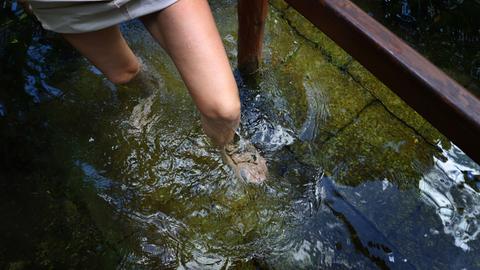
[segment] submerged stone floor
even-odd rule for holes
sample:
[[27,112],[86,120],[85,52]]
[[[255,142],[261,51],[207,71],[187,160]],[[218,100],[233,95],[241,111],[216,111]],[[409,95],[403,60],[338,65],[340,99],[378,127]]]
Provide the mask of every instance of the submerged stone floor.
[[[10,242],[11,248],[0,247],[0,268],[13,269],[48,268],[157,269],[308,269],[328,268],[349,269],[402,268],[394,263],[411,261],[417,269],[479,267],[480,259],[475,254],[480,247],[477,236],[480,231],[480,196],[474,182],[467,183],[465,172],[480,174],[480,167],[346,53],[281,0],[271,0],[264,46],[264,62],[255,83],[247,82],[241,87],[243,96],[267,116],[259,117],[279,131],[279,147],[265,150],[274,178],[261,187],[240,185],[231,178],[226,167],[201,131],[198,115],[173,64],[137,21],[121,26],[127,41],[154,75],[148,86],[157,90],[154,94],[142,93],[133,88],[112,86],[97,70],[76,54],[55,35],[33,33],[24,48],[12,45],[8,49],[21,55],[7,63],[21,71],[4,70],[9,77],[4,84],[10,86],[19,81],[20,88],[0,93],[0,122],[7,131],[0,136],[5,143],[2,153],[9,159],[2,162],[8,168],[0,172],[12,181],[0,183],[5,196],[0,196],[0,218],[10,221],[0,224],[0,239]],[[210,2],[232,66],[236,66],[236,0],[219,0]],[[306,178],[317,170],[334,182],[336,196],[328,195],[317,177]],[[375,253],[375,248],[384,249],[383,254]]]
[[[433,156],[441,156],[441,147],[448,149],[451,145],[449,141],[416,112],[339,47],[294,10],[282,1],[271,1],[271,11],[268,19],[265,69],[269,72],[273,70],[277,77],[283,79],[279,83],[284,95],[291,98],[292,110],[298,112],[297,121],[312,121],[307,109],[308,100],[315,100],[314,104],[319,108],[319,115],[314,115],[316,130],[314,139],[318,146],[311,158],[332,174],[338,172],[337,180],[354,186],[369,177],[373,179],[390,179],[400,186],[409,186],[408,179],[419,179],[418,167],[428,167],[433,165]],[[342,164],[336,164],[337,160],[342,160]],[[301,123],[297,123],[297,128],[301,128]]]
[[[475,200],[479,198],[475,184],[470,183],[475,190],[470,190],[459,197],[455,188],[440,188],[436,180],[461,185],[466,182],[465,171],[479,172],[480,167],[470,159],[430,124],[349,55],[282,0],[271,0],[267,22],[263,65],[260,71],[260,93],[273,96],[281,96],[286,104],[284,109],[292,115],[292,121],[284,124],[294,130],[300,140],[290,148],[306,163],[322,168],[338,183],[356,188],[351,193],[368,197],[379,191],[370,190],[365,181],[384,181],[384,192],[391,183],[400,190],[409,191],[401,196],[393,195],[391,203],[399,206],[391,212],[406,218],[388,216],[389,210],[382,211],[383,218],[372,216],[374,205],[366,206],[356,202],[358,198],[350,197],[351,201],[381,230],[400,246],[418,245],[415,235],[426,238],[442,229],[435,225],[435,217],[427,213],[425,205],[414,202],[415,192],[419,190],[423,196],[431,198],[430,206],[437,209],[446,233],[455,238],[455,245],[460,249],[469,250],[467,242],[471,241],[480,219],[478,210],[474,203],[463,213],[464,200]],[[415,230],[419,224],[435,227],[425,234]],[[456,251],[457,255],[473,265],[479,265],[478,261]],[[407,252],[410,258],[420,257],[418,247]],[[227,43],[235,34],[233,28],[223,37]],[[458,214],[444,213],[442,209],[447,208],[456,212],[458,207],[462,208]],[[440,240],[433,240],[424,246],[443,245]],[[444,268],[448,263],[439,259],[437,267]],[[234,66],[236,61],[234,53],[229,56]],[[416,216],[419,223],[407,220]],[[431,262],[424,261],[424,267],[429,267]],[[448,159],[454,160],[459,165],[453,165]],[[234,52],[234,42],[228,50]],[[441,196],[436,188],[446,193]],[[459,229],[467,223],[468,229]],[[440,202],[445,199],[454,204]]]

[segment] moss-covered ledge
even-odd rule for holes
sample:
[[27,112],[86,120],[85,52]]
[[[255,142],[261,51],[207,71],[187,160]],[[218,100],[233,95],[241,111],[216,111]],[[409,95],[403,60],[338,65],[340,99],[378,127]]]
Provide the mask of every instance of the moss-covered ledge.
[[449,141],[429,123],[409,106],[393,92],[343,50],[324,34],[291,7],[282,0],[270,0],[271,7],[280,17],[286,21],[291,31],[315,49],[319,50],[326,59],[343,72],[345,72],[357,82],[384,106],[391,113],[406,125],[413,129],[430,144],[435,145],[441,142],[444,147],[449,147]]

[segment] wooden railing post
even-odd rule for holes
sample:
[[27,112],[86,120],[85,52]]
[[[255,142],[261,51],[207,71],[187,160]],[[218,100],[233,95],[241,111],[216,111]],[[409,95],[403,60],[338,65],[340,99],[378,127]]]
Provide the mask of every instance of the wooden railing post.
[[267,15],[268,7],[268,0],[238,0],[238,22],[239,26],[238,37],[238,67],[241,72],[245,74],[250,74],[254,73],[258,70],[261,60],[264,31],[265,19]]

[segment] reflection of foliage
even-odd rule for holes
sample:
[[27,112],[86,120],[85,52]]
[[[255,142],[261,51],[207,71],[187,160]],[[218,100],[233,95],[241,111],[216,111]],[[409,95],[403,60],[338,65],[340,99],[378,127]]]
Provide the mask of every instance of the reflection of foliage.
[[478,67],[478,58],[476,54],[480,49],[480,21],[477,17],[480,12],[480,3],[476,1],[450,0],[377,0],[373,1],[361,0],[352,0],[422,53],[451,76],[476,94],[480,96],[480,83],[476,71]]
[[[32,34],[33,28],[33,22],[14,2],[5,0],[0,2],[0,57],[3,57],[5,55],[9,55],[7,52],[11,51],[11,46],[26,46],[26,43],[21,41],[29,41]],[[20,57],[19,55],[11,55],[11,59],[15,58]]]
[[16,2],[17,1],[2,0],[4,1],[0,1],[0,31],[1,31],[5,30],[7,26],[11,24],[16,22],[25,20],[28,16]]

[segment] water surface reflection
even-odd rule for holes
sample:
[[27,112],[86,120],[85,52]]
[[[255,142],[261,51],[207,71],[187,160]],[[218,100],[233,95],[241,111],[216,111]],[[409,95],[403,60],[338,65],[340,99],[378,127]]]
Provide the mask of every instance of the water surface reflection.
[[[265,153],[271,169],[270,178],[264,185],[249,185],[235,179],[201,130],[199,117],[173,65],[137,21],[123,26],[126,37],[143,62],[147,76],[144,80],[125,86],[113,86],[99,72],[57,39],[48,39],[40,32],[22,40],[24,47],[5,45],[17,58],[2,65],[7,90],[0,95],[2,140],[0,215],[3,221],[0,227],[0,239],[8,248],[0,247],[0,267],[23,269],[33,268],[208,269],[375,269],[472,268],[480,263],[475,251],[479,249],[478,234],[478,177],[480,168],[454,146],[447,144],[432,144],[394,117],[368,93],[359,93],[361,105],[337,106],[334,102],[348,98],[342,94],[363,89],[350,78],[319,57],[302,67],[301,59],[313,59],[312,49],[301,43],[292,55],[294,61],[263,69],[259,85],[237,79],[241,87],[243,134],[251,139]],[[234,44],[229,43],[236,29],[234,16],[220,17],[222,35],[226,40],[230,59],[235,60]],[[217,1],[211,4],[216,14],[234,14],[236,8],[231,1]],[[275,29],[269,28],[269,42],[275,39]],[[278,51],[266,52],[272,60]]]

